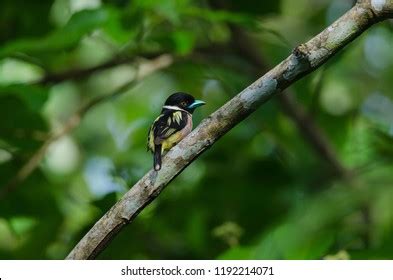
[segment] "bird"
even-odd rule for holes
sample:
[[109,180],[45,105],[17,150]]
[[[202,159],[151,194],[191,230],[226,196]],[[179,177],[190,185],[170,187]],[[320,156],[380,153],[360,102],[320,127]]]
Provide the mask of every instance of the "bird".
[[161,168],[161,160],[162,156],[192,131],[192,114],[196,108],[206,104],[204,101],[195,99],[192,95],[184,92],[175,92],[167,98],[162,108],[161,113],[154,121],[149,129],[147,145],[147,149],[153,153],[153,159],[154,163],[153,166],[155,171],[159,171]]

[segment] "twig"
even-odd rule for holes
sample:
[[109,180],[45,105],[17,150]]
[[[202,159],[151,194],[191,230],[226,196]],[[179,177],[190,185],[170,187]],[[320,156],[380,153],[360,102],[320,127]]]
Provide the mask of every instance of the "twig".
[[[92,67],[81,69],[74,69],[59,73],[50,73],[46,75],[39,80],[33,83],[38,84],[47,84],[58,83],[66,80],[81,79],[90,75],[96,72],[100,71],[120,65],[130,63],[134,63],[136,59],[135,57],[126,57],[121,55],[117,55],[117,56],[110,60],[104,63]],[[148,59],[152,59],[157,58],[160,54],[147,54],[140,56]]]
[[88,259],[95,258],[111,241],[123,227],[131,222],[150,202],[154,200],[169,183],[201,154],[215,143],[219,138],[252,113],[261,105],[278,93],[296,81],[319,67],[373,24],[378,21],[393,15],[393,0],[378,2],[383,4],[373,8],[370,0],[360,2],[329,27],[306,43],[297,47],[289,57],[245,89],[208,117],[191,133],[176,146],[170,150],[163,160],[162,169],[158,172],[151,170],[132,187],[90,230],[80,241],[70,253],[66,259]]
[[85,114],[93,107],[105,101],[116,97],[124,93],[136,83],[152,73],[167,67],[171,65],[173,61],[172,57],[169,55],[162,55],[152,60],[138,62],[138,70],[133,80],[125,84],[110,94],[99,96],[91,100],[76,111],[65,123],[59,130],[54,132],[48,137],[37,151],[21,168],[16,174],[0,191],[0,200],[13,190],[28,177],[38,166],[42,159],[45,155],[48,148],[52,143],[70,132],[77,127]]
[[[136,58],[134,57],[129,57],[121,53],[108,61],[98,65],[86,68],[78,69],[73,69],[62,72],[56,73],[48,73],[40,79],[36,81],[32,82],[32,84],[54,84],[69,80],[79,80],[89,76],[97,72],[104,70],[121,65],[126,64],[131,64],[135,62]],[[206,47],[198,48],[195,52],[208,52],[217,51],[223,46],[219,45],[215,45],[211,47]],[[148,59],[154,59],[158,57],[164,53],[143,53],[138,57],[142,57]],[[181,57],[173,57],[177,60],[183,59]]]

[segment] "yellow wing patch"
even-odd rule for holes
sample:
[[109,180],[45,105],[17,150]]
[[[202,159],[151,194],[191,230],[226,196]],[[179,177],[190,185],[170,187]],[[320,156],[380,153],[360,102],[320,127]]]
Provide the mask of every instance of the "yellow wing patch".
[[178,123],[180,125],[182,118],[182,113],[181,111],[177,111],[173,113],[173,118],[174,122]]
[[168,137],[173,134],[176,130],[177,129],[171,128],[170,128],[165,132],[164,136],[167,137]]
[[183,119],[183,115],[181,111],[174,111],[168,119],[166,123],[168,127],[164,127],[161,132],[161,136],[155,140],[154,133],[154,125],[163,115],[158,116],[150,129],[148,139],[148,147],[153,153],[155,149],[155,145],[161,144],[163,153],[167,151],[175,145],[184,137],[183,133],[179,131],[175,128],[169,127],[172,125],[177,124],[180,126]]
[[153,127],[154,126],[151,126],[148,137],[148,147],[153,153],[154,151],[155,146],[154,143]]
[[150,128],[148,138],[148,147],[153,153],[155,149],[154,138],[154,132],[153,134],[154,129],[154,125],[156,122],[157,121],[164,115],[162,114],[161,114],[154,120],[153,124]]

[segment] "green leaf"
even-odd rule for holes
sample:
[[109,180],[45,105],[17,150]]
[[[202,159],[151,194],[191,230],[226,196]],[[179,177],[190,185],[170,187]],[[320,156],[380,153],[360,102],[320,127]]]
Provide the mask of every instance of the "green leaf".
[[23,100],[28,107],[31,111],[39,112],[42,108],[48,98],[49,93],[47,89],[41,86],[35,85],[29,85],[17,84],[19,85],[0,86],[0,96],[13,95],[17,96],[19,99]]
[[189,32],[183,31],[175,31],[172,36],[175,46],[175,50],[178,54],[183,55],[189,54],[192,50],[195,44],[196,39],[194,34]]
[[0,3],[0,42],[3,42],[7,40],[11,40],[18,37],[27,36],[40,36],[48,32],[51,27],[49,20],[48,20],[53,0],[28,1],[22,0],[2,0]]
[[126,17],[126,11],[121,11],[112,7],[106,7],[109,14],[110,19],[102,28],[106,35],[108,35],[111,39],[120,44],[130,44],[134,46],[137,45],[138,41],[136,37],[138,34],[140,26],[139,25],[143,19],[143,17],[129,26],[125,26],[124,22]]
[[34,54],[48,52],[54,52],[74,47],[85,35],[102,26],[110,20],[110,13],[105,9],[96,9],[94,10],[84,10],[73,15],[67,24],[63,27],[42,38],[26,39],[22,39],[11,42],[0,48],[0,57],[3,57],[18,53]]
[[237,12],[233,12],[225,10],[212,10],[204,9],[196,7],[189,7],[184,13],[190,16],[199,17],[208,21],[215,22],[225,22],[237,24],[245,26],[253,27],[257,23],[254,17],[247,14]]
[[[33,176],[29,177],[24,183],[14,190],[4,199],[0,202],[0,210],[1,216],[7,219],[17,241],[11,256],[7,258],[24,259],[40,259],[47,258],[47,249],[58,237],[59,230],[63,221],[63,217],[56,199],[55,192],[59,190],[58,188],[53,188],[53,184],[49,184],[40,172],[35,172]],[[9,176],[13,175],[10,172]]]
[[0,95],[0,119],[5,121],[0,121],[0,138],[13,146],[21,149],[32,150],[37,149],[42,142],[43,135],[46,135],[48,129],[46,123],[40,114],[31,110],[25,102],[19,97],[15,95]]
[[356,192],[348,186],[340,186],[344,189],[335,189],[328,191],[304,201],[301,206],[295,209],[294,213],[289,216],[287,220],[266,233],[256,248],[255,257],[258,259],[319,259],[329,253],[329,249],[334,243],[337,229],[335,225],[340,222],[343,218],[359,209],[361,202],[366,196],[367,190],[357,190]]

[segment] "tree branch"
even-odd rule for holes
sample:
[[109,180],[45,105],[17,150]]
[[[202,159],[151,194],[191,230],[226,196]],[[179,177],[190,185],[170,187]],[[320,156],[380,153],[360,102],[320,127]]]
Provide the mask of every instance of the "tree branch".
[[[32,84],[54,84],[69,80],[79,80],[89,76],[99,71],[105,70],[114,67],[125,64],[131,64],[135,62],[137,58],[135,57],[129,57],[123,53],[119,53],[113,58],[101,64],[87,68],[66,70],[66,71],[58,73],[48,73],[38,80],[33,82]],[[142,58],[153,60],[164,53],[143,53],[138,55],[138,57],[144,57]],[[221,47],[215,45],[212,47],[207,47],[199,48],[195,51],[200,52],[209,52],[216,51]],[[175,57],[174,56],[175,60],[179,60],[179,57]],[[20,55],[16,59],[22,59]],[[26,61],[28,61],[27,58],[22,57]],[[31,58],[28,59],[32,60]]]
[[154,200],[167,185],[194,160],[202,153],[214,144],[217,140],[273,96],[320,66],[374,23],[393,16],[393,0],[383,1],[377,1],[379,6],[375,5],[376,1],[362,0],[333,24],[306,43],[297,47],[289,57],[245,89],[208,117],[192,132],[176,146],[170,150],[163,160],[162,169],[158,172],[151,170],[138,182],[97,222],[68,255],[67,259],[93,259],[104,249],[123,227],[132,221],[150,202]]
[[45,155],[48,148],[52,143],[69,133],[78,126],[85,114],[92,108],[105,101],[116,97],[124,93],[139,81],[145,77],[155,72],[171,65],[173,61],[172,57],[169,55],[162,55],[151,60],[137,61],[137,72],[134,78],[113,92],[112,93],[94,98],[80,108],[65,122],[61,128],[51,133],[38,150],[33,155],[19,170],[16,174],[4,187],[0,189],[0,200],[17,187],[21,183],[29,177],[38,166]]
[[[309,143],[315,154],[328,164],[337,176],[344,178],[349,176],[350,172],[342,165],[328,139],[320,128],[306,111],[300,103],[296,102],[293,90],[287,89],[277,96],[278,101],[284,111],[292,120],[305,140]],[[241,55],[247,59],[251,65],[252,65],[260,71],[266,71],[268,68],[260,53],[256,48],[254,43],[246,33],[238,27],[234,25],[230,25],[230,28],[233,35],[232,43]]]
[[[78,69],[73,69],[58,73],[49,73],[41,78],[41,79],[33,83],[38,84],[50,84],[62,82],[68,80],[81,79],[87,77],[96,72],[100,71],[120,65],[125,64],[134,63],[139,58],[133,57],[129,57],[122,54],[118,54],[118,55],[108,61],[98,65],[86,68]],[[156,53],[152,53],[148,54],[142,54],[138,56],[144,58],[153,60],[162,54]]]

